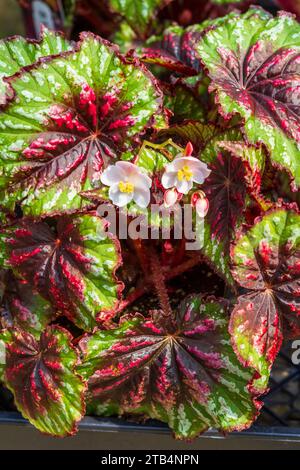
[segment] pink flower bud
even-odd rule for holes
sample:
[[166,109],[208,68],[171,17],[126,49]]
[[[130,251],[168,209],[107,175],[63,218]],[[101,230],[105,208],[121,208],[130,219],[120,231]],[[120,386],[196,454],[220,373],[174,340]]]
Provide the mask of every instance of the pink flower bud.
[[203,218],[207,215],[209,208],[209,202],[207,198],[206,197],[204,198],[199,198],[196,203],[195,206],[197,213],[199,217]]
[[191,203],[192,207],[195,207],[198,200],[201,199],[205,198],[206,196],[204,192],[200,190],[198,190],[193,193],[191,197]]
[[185,148],[184,155],[187,156],[191,156],[193,153],[193,146],[191,142],[188,142]]
[[172,207],[177,201],[178,199],[178,193],[176,189],[174,188],[167,190],[164,195],[164,204],[166,208]]

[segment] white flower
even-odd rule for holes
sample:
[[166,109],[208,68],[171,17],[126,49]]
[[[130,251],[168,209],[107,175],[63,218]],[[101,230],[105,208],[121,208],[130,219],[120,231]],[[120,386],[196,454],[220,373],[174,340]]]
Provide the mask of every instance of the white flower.
[[194,157],[188,156],[182,156],[180,153],[171,163],[166,166],[165,171],[162,177],[162,184],[165,189],[175,187],[179,193],[186,194],[192,189],[193,183],[202,184],[209,175],[211,171],[208,168],[206,164],[202,162],[198,159]]
[[110,187],[109,192],[109,197],[116,206],[123,207],[133,200],[140,208],[145,208],[149,205],[150,199],[150,190],[152,183],[151,178],[144,174],[139,167],[129,162],[120,161],[113,165],[108,166],[101,175],[101,182],[105,185]]

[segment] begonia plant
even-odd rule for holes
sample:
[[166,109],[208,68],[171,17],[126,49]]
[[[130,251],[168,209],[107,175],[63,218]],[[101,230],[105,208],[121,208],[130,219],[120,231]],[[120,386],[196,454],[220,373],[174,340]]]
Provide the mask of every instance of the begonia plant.
[[[284,338],[293,338],[300,334],[300,103],[300,25],[292,14],[281,11],[275,16],[259,7],[248,8],[247,2],[212,0],[193,26],[183,24],[194,4],[184,11],[167,1],[122,2],[111,0],[107,14],[116,13],[120,29],[108,40],[92,32],[82,32],[78,41],[68,40],[61,34],[44,28],[38,41],[16,37],[0,40],[0,381],[12,395],[14,406],[41,432],[61,437],[75,434],[85,414],[144,420],[152,418],[168,424],[176,438],[190,440],[212,427],[224,432],[246,430],[258,416],[268,385],[269,375]],[[99,2],[100,19],[104,2]],[[95,0],[87,2],[97,8]]]

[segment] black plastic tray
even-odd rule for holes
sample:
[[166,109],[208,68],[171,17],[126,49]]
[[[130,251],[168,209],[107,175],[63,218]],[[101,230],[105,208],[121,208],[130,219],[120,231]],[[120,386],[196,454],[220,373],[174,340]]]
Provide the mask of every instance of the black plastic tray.
[[113,450],[118,449],[129,450],[136,449],[175,450],[232,449],[300,449],[300,428],[286,427],[276,427],[254,426],[248,430],[238,433],[234,432],[224,436],[216,431],[210,430],[192,443],[187,443],[174,440],[168,427],[155,421],[149,421],[145,424],[137,424],[115,418],[85,417],[79,425],[79,433],[71,438],[62,439],[45,436],[36,431],[19,413],[11,412],[0,412],[0,450],[9,449],[42,449],[95,450]]

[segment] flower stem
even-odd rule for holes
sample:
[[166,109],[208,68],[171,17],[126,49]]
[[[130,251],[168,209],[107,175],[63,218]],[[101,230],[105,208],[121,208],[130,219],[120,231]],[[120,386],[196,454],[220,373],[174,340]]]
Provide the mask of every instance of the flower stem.
[[165,277],[161,265],[159,258],[156,251],[154,247],[150,247],[149,250],[150,263],[152,275],[152,279],[161,307],[163,311],[166,316],[172,316],[172,309],[169,300],[169,298],[165,282]]
[[[185,261],[181,264],[176,267],[167,268],[167,269],[160,268],[160,272],[163,269],[163,273],[164,285],[166,281],[171,280],[181,275],[198,265],[202,260],[200,255],[198,255]],[[120,313],[132,304],[138,300],[146,294],[151,290],[152,285],[145,277],[143,286],[135,289],[120,303],[116,313]]]

